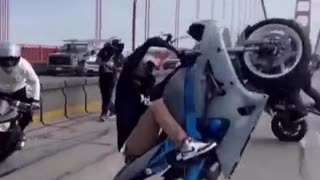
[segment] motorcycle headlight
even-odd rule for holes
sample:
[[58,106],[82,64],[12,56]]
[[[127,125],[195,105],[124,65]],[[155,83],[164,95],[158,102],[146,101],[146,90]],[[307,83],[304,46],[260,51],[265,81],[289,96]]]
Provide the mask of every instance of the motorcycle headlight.
[[9,130],[10,126],[10,122],[6,122],[8,123],[4,123],[0,124],[0,132],[7,132]]

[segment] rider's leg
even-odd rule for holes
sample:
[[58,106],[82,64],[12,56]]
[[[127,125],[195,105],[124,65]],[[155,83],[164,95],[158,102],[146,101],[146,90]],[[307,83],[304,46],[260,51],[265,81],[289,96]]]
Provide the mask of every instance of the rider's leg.
[[153,102],[152,104],[141,117],[137,125],[128,138],[126,143],[126,147],[125,154],[129,156],[139,156],[143,154],[149,150],[156,145],[158,141],[160,128],[165,132],[172,141],[176,143],[181,153],[181,159],[186,160],[207,152],[213,148],[217,144],[213,143],[205,143],[196,141],[191,139],[182,128],[171,115],[163,101],[163,99],[160,99]]

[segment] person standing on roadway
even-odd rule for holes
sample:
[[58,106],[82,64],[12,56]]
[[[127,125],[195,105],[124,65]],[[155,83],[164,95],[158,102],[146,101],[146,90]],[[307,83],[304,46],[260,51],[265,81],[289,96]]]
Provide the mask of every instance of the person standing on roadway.
[[111,99],[117,76],[116,64],[117,64],[124,48],[124,44],[118,39],[115,39],[110,42],[105,43],[104,47],[100,50],[97,56],[97,61],[100,66],[99,69],[99,82],[102,99],[102,108],[100,117],[100,121],[106,121],[108,117],[112,116],[114,115],[114,111],[112,111],[113,107],[112,109]]
[[[14,99],[32,104],[35,107],[40,107],[39,103],[40,97],[40,82],[38,77],[30,63],[25,59],[21,55],[21,48],[16,44],[8,42],[0,43],[0,96],[6,96]],[[19,124],[22,132],[22,134],[24,130],[32,120],[33,113],[31,111],[23,113],[23,118],[20,119]],[[21,150],[25,144],[26,139],[24,133],[21,138],[20,142],[17,148]]]

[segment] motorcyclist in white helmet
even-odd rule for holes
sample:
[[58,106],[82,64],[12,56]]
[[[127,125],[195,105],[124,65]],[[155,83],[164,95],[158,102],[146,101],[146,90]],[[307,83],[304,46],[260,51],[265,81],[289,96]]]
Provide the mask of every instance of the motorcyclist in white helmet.
[[[40,91],[40,82],[38,77],[30,63],[25,59],[21,55],[21,48],[19,45],[9,42],[0,43],[0,96],[6,96],[23,102],[32,103],[34,107],[39,107]],[[31,111],[23,114],[23,118],[19,122],[22,132],[28,125],[32,120],[33,115]],[[22,148],[25,143],[25,136],[23,135],[19,144],[18,148]]]

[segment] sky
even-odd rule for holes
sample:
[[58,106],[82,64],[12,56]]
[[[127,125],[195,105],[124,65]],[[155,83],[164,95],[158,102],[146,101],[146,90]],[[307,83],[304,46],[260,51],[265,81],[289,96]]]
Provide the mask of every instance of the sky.
[[[95,27],[95,0],[10,0],[10,40],[24,44],[62,45],[62,40],[72,38],[86,39],[94,37]],[[103,21],[102,34],[102,38],[107,38],[113,36],[117,36],[123,39],[127,48],[131,48],[131,32],[132,0],[102,0]],[[225,0],[227,8],[225,19],[223,18],[222,5],[222,0],[215,0],[214,18],[220,21],[227,26],[236,34],[242,30],[246,22],[250,24],[262,19],[262,12],[259,7],[255,9],[254,18],[244,20],[244,12],[245,0]],[[174,33],[175,0],[151,0],[151,13],[150,36],[158,35],[162,32],[167,33]],[[266,0],[268,17],[275,17],[294,18],[295,0]],[[196,20],[195,14],[196,10],[196,0],[181,0],[180,35],[184,35],[189,25]],[[144,8],[145,0],[138,0],[137,19],[137,44],[141,44],[144,39]],[[311,35],[314,40],[320,28],[320,19],[315,18],[320,16],[320,0],[312,0],[317,2],[313,2],[312,7],[312,30]],[[211,0],[201,0],[201,4],[200,19],[211,19]],[[181,43],[188,47],[188,40]],[[239,8],[232,9],[232,3]],[[235,24],[231,27],[232,22]],[[257,4],[260,1],[256,0]],[[235,17],[232,21],[232,16]]]

